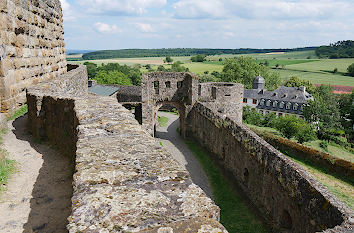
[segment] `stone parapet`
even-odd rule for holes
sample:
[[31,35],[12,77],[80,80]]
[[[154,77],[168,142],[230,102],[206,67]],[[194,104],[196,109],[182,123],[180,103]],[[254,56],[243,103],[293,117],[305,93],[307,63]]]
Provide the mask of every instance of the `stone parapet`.
[[199,232],[227,232],[219,222],[219,207],[214,204],[199,187],[192,183],[189,173],[163,148],[139,124],[131,113],[121,105],[112,97],[102,97],[91,95],[76,95],[78,92],[69,88],[65,91],[58,89],[69,87],[75,87],[75,85],[56,86],[56,79],[28,90],[27,97],[29,112],[29,125],[36,134],[49,141],[65,154],[72,157],[75,162],[74,182],[73,183],[74,191],[72,199],[72,214],[68,217],[69,222],[68,227],[69,232]]
[[309,175],[306,171],[286,157],[257,135],[246,127],[239,124],[234,120],[211,109],[204,103],[197,102],[191,112],[187,120],[190,126],[190,134],[203,146],[211,152],[222,165],[224,169],[232,174],[232,178],[246,194],[250,200],[271,223],[282,232],[313,232],[327,230],[326,232],[352,232],[354,228],[354,212],[330,193],[327,189]]

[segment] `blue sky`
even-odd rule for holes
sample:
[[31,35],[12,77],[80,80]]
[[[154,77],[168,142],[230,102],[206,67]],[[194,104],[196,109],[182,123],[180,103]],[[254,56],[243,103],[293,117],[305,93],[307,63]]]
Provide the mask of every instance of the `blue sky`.
[[94,49],[155,48],[287,48],[322,45],[341,40],[354,39],[354,0],[60,0],[63,4],[65,39],[67,49]]

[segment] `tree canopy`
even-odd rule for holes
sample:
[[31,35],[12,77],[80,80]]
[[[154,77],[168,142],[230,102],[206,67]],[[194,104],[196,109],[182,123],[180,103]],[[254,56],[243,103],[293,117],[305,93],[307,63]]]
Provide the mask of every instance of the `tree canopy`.
[[273,72],[267,67],[263,65],[258,64],[256,60],[250,57],[242,56],[236,59],[227,59],[224,63],[224,67],[220,76],[221,77],[221,81],[226,82],[233,82],[242,83],[246,89],[251,89],[253,81],[256,76],[260,75],[264,78],[266,83],[265,85],[267,89],[272,90],[276,89],[280,84],[280,76],[278,72]]
[[289,79],[285,81],[283,85],[287,87],[297,87],[304,86],[306,87],[306,91],[311,94],[314,94],[316,89],[314,85],[310,81],[301,79],[298,77],[297,77],[294,76]]
[[[117,63],[113,63],[103,64],[99,67],[97,64],[89,62],[85,62],[84,64],[87,68],[88,76],[91,79],[95,79],[101,84],[109,84],[132,85],[141,85],[141,73],[138,67],[132,67],[125,65],[121,65]],[[106,75],[110,77],[105,78],[102,76]],[[130,82],[127,82],[126,78],[130,80]],[[116,71],[118,72],[113,73],[111,72]],[[114,82],[121,82],[119,83],[112,83]],[[127,84],[122,84],[122,83],[126,83]],[[114,80],[116,81],[111,81]],[[108,83],[103,83],[106,82]]]
[[354,41],[350,40],[345,40],[347,41],[339,41],[335,43],[328,46],[321,46],[316,49],[316,55],[321,58],[333,58],[331,59],[340,58],[353,58],[354,56]]
[[354,77],[354,63],[352,63],[349,67],[348,65],[347,71],[350,76]]
[[303,111],[304,116],[307,121],[313,123],[317,125],[318,135],[321,137],[325,137],[331,133],[331,132],[336,130],[340,130],[342,127],[340,120],[340,111],[339,106],[338,99],[333,93],[333,87],[326,85],[322,85],[317,87],[314,95],[314,101],[310,100],[308,102],[308,106],[305,107]]

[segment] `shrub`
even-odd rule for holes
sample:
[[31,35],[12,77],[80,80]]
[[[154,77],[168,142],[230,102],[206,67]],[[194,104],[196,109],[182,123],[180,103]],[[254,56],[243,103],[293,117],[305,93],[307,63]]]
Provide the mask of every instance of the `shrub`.
[[326,141],[321,141],[319,145],[320,145],[320,147],[326,151],[328,150],[328,145],[330,144]]
[[354,77],[354,63],[352,63],[347,69],[347,71],[349,75]]
[[243,120],[245,123],[254,125],[258,126],[262,126],[263,119],[263,115],[256,111],[251,109],[249,106],[245,106],[243,110]]

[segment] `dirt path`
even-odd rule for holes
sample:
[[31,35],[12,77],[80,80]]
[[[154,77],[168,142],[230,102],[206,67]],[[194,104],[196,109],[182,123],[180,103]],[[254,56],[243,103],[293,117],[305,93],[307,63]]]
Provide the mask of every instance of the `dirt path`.
[[165,147],[174,157],[177,161],[187,169],[191,176],[193,182],[203,189],[208,196],[212,198],[212,192],[205,173],[197,160],[184,142],[184,141],[177,131],[179,124],[179,116],[177,115],[165,112],[158,112],[158,116],[164,116],[168,118],[167,126],[163,127],[159,126],[157,129],[156,136],[157,140],[162,142],[163,147]]
[[71,159],[60,154],[44,144],[36,143],[26,131],[26,117],[22,117],[13,122],[8,122],[9,130],[7,134],[4,138],[4,147],[9,153],[8,159],[17,160],[17,172],[10,177],[7,189],[0,197],[0,233],[17,232],[67,232],[66,227],[67,222],[66,218],[70,215],[71,207],[72,185],[72,166]]

